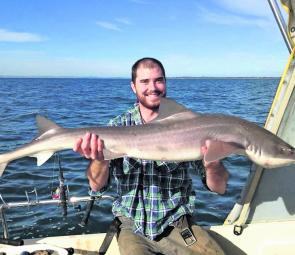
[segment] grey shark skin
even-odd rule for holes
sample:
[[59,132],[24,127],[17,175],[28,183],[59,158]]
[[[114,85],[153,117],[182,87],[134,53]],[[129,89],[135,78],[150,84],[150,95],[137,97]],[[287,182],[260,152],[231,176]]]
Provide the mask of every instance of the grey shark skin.
[[[247,155],[253,162],[266,168],[271,168],[283,166],[291,164],[295,162],[295,149],[281,139],[270,132],[254,124],[236,117],[220,115],[197,114],[169,99],[162,98],[158,118],[150,123],[145,125],[124,127],[97,127],[70,129],[60,127],[51,121],[41,116],[36,117],[40,135],[35,139],[29,143],[13,151],[5,153],[0,155],[0,177],[10,161],[27,156],[36,157],[38,167],[45,162],[57,151],[68,149],[72,149],[77,139],[82,136],[87,132],[92,132],[97,134],[100,138],[104,140],[104,153],[105,159],[110,159],[119,158],[125,156],[150,160],[177,161],[187,161],[196,160],[204,158],[205,162],[210,162],[224,158],[232,154]],[[201,152],[201,146],[207,146],[207,151],[204,156]]]

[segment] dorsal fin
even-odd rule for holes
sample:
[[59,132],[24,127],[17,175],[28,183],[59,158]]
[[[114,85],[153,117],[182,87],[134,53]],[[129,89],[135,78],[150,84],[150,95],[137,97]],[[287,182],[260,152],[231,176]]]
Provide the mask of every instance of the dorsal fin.
[[39,132],[39,135],[41,135],[45,133],[49,130],[53,130],[60,129],[61,127],[57,125],[57,124],[50,120],[40,115],[37,115],[36,118],[36,120]]
[[186,119],[193,118],[199,116],[199,114],[195,113],[188,109],[184,106],[178,103],[171,99],[165,98],[161,98],[161,101],[159,109],[159,113],[158,117],[153,120],[152,122],[157,122],[168,119],[171,120],[175,118],[180,119]]

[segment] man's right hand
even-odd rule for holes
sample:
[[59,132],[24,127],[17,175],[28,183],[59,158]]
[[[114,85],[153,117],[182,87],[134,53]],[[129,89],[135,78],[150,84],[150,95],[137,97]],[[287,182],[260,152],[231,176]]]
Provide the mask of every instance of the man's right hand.
[[84,136],[78,139],[77,140],[73,148],[73,150],[88,159],[96,160],[100,161],[104,161],[104,157],[103,152],[104,145],[103,140],[99,138],[96,134],[87,132]]

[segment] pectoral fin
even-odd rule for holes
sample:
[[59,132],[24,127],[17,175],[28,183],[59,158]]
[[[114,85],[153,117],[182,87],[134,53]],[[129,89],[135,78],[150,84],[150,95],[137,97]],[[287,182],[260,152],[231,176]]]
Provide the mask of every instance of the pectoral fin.
[[220,160],[232,154],[241,154],[241,152],[243,149],[242,147],[235,143],[229,143],[221,141],[213,140],[207,140],[206,143],[207,151],[204,155],[204,161],[207,162],[211,162],[215,161]]
[[0,177],[1,177],[8,163],[9,162],[3,162],[5,163],[1,163],[0,166]]
[[37,166],[40,166],[48,160],[54,153],[54,151],[45,151],[38,153],[30,156],[32,157],[36,157],[37,159]]

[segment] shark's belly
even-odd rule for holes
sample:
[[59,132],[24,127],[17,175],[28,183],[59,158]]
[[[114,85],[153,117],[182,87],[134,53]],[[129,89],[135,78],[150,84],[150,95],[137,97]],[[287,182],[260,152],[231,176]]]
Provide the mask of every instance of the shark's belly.
[[181,136],[165,134],[166,135],[160,135],[151,137],[147,137],[143,138],[138,141],[131,142],[127,151],[128,156],[137,158],[153,160],[170,161],[187,161],[199,159],[202,157],[200,149],[200,142],[192,137],[187,137]]

